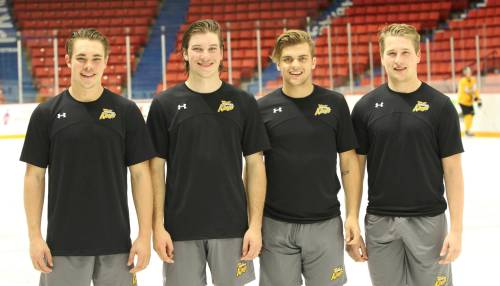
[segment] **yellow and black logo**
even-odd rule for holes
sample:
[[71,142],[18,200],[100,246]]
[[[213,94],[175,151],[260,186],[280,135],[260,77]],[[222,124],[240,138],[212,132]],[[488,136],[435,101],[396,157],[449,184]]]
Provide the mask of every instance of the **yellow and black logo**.
[[412,112],[424,112],[428,110],[429,110],[429,104],[427,102],[421,101],[417,101],[417,103],[413,109]]
[[132,286],[136,286],[137,284],[137,277],[135,273],[133,273],[132,276]]
[[236,277],[240,277],[242,275],[247,272],[247,263],[245,262],[240,262],[237,264],[236,271]]
[[218,109],[218,112],[230,111],[234,109],[234,104],[230,101],[226,101],[222,100],[220,105]]
[[327,105],[322,104],[318,104],[318,106],[316,110],[314,115],[317,116],[323,114],[329,114],[331,112],[331,108]]
[[331,281],[334,281],[338,279],[344,275],[344,270],[343,266],[339,266],[334,268],[333,269],[331,277]]
[[99,120],[112,119],[114,119],[116,117],[116,113],[113,110],[109,109],[104,109],[103,107],[103,110],[99,118]]
[[447,284],[448,280],[448,278],[446,276],[442,275],[441,276],[437,276],[434,286],[445,286]]

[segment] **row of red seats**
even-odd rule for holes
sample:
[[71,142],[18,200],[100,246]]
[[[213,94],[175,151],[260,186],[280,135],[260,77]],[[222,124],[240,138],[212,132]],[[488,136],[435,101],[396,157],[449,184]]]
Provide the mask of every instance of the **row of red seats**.
[[484,18],[493,17],[497,18],[500,13],[500,6],[494,7],[496,6],[491,7],[489,6],[485,9],[477,9],[470,11],[467,16],[468,20],[470,18]]
[[[108,37],[118,36],[135,35],[141,36],[143,37],[149,33],[149,26],[133,26],[131,27],[98,27],[98,30],[104,35]],[[45,30],[29,29],[21,31],[21,35],[26,38],[52,37],[54,34],[54,30]],[[61,37],[70,37],[71,33],[75,31],[75,28],[65,28],[61,29],[57,29],[57,35]],[[91,27],[86,25],[85,25],[82,27]]]
[[498,17],[488,17],[486,18],[475,18],[467,19],[460,21],[451,21],[450,20],[449,25],[451,29],[461,29],[475,27],[485,27],[500,26],[500,18]]
[[[27,38],[23,40],[23,41],[28,48],[49,48],[53,47],[53,38]],[[124,46],[126,43],[126,37],[122,36],[112,36],[107,38],[111,46]],[[130,36],[130,44],[133,46],[137,46],[145,43],[147,34],[140,36]],[[58,37],[58,47],[64,47],[67,39],[65,35],[65,37]]]
[[148,26],[152,23],[152,17],[131,17],[129,18],[100,18],[78,19],[70,19],[48,20],[28,20],[20,21],[19,24],[21,30],[28,29],[49,29],[70,28],[74,28],[76,29],[84,27],[121,27]]
[[350,17],[350,23],[355,25],[358,24],[368,23],[371,24],[382,24],[400,22],[400,23],[415,22],[419,22],[422,24],[422,28],[430,28],[436,26],[439,19],[439,12],[415,12],[417,13],[405,14],[380,14],[376,15],[356,16]]
[[406,3],[398,5],[391,5],[369,6],[353,6],[346,10],[347,16],[374,14],[401,13],[406,13],[425,12],[436,11],[442,13],[442,15],[448,15],[450,11],[451,6],[451,2],[447,1],[446,2],[416,3]]
[[[454,37],[454,46],[455,50],[462,49],[466,49],[475,50],[476,42],[475,38],[460,38]],[[480,35],[480,39],[479,43],[481,49],[496,47],[500,47],[500,35],[493,35],[486,38],[482,35]],[[435,51],[450,51],[450,45],[449,38],[441,38],[432,43],[432,49]]]
[[97,18],[112,17],[116,18],[127,17],[154,17],[157,12],[156,7],[152,7],[144,9],[119,9],[80,11],[72,11],[74,10],[66,11],[30,11],[18,10],[15,15],[17,20],[28,20],[51,19],[78,19]]
[[285,19],[294,19],[299,18],[304,19],[308,16],[312,17],[318,13],[314,12],[309,12],[306,10],[279,10],[275,11],[253,12],[243,14],[237,13],[222,13],[212,14],[208,13],[202,14],[190,14],[187,18],[187,22],[190,23],[199,19],[206,19],[208,18],[213,19],[219,22],[230,22],[251,21],[262,20]]
[[151,7],[158,7],[158,0],[126,1],[57,1],[45,1],[17,0],[13,2],[13,7],[14,13],[21,10],[28,11],[34,11],[47,10],[51,11],[72,10],[99,9],[97,10],[110,9],[117,9],[124,8],[141,9]]
[[[366,34],[371,37],[377,38],[377,34],[378,32],[384,24],[351,24],[351,34],[360,36]],[[347,34],[347,25],[346,18],[335,18],[332,25],[331,30],[332,36],[345,35]],[[404,22],[411,24],[415,26],[417,30],[421,30],[421,24],[417,22],[418,23],[412,22]]]
[[[353,6],[370,6],[391,5],[411,4],[415,4],[415,0],[392,0],[388,1],[384,0],[353,0]],[[424,3],[428,5],[432,3],[441,3],[452,2],[449,0],[421,0],[417,2]]]
[[261,2],[247,3],[242,3],[234,4],[236,3],[227,2],[221,5],[190,5],[189,10],[189,14],[196,14],[219,13],[237,13],[260,12],[282,10],[314,9],[315,9],[319,6],[313,1],[277,1],[273,2],[269,1],[265,1]]
[[[201,5],[212,5],[221,6],[226,5],[228,4],[228,0],[191,0],[189,4],[194,6]],[[329,4],[329,0],[304,1],[302,0],[291,0],[287,1],[273,1],[276,2],[283,2],[288,3],[291,5],[300,5],[301,2],[312,2],[319,8],[324,8],[328,6]],[[260,0],[233,0],[229,2],[229,3],[236,4],[234,3],[241,4],[249,4],[262,3],[269,2],[269,0],[263,0],[266,2],[264,2]]]
[[[231,30],[231,31],[242,30],[255,30],[257,27],[257,22],[261,30],[274,29],[278,27],[281,28],[287,28],[287,29],[300,27],[303,22],[304,24],[304,19],[280,19],[278,20],[270,20],[252,21],[246,20],[248,21],[230,22],[231,23],[224,22],[220,22],[221,25],[224,31]],[[189,22],[185,22],[187,23],[181,25],[179,31],[179,35],[186,31],[189,25]]]

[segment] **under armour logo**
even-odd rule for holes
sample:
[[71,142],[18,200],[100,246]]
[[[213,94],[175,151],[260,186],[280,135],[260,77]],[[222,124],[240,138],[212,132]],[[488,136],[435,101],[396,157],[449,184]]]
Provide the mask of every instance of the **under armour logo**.
[[375,108],[382,108],[384,106],[384,102],[379,102],[381,103],[375,103]]
[[63,113],[58,113],[57,116],[58,119],[62,118],[66,118],[66,113],[65,112]]
[[178,105],[178,110],[185,109],[187,109],[187,104],[185,103],[181,105]]
[[283,112],[282,107],[277,107],[279,108],[273,108],[273,113],[275,113],[282,112],[282,110]]

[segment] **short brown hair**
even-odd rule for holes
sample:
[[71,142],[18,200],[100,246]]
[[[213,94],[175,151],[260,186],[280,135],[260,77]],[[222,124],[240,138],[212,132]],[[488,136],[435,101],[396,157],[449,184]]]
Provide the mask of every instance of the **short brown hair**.
[[105,56],[106,58],[109,54],[109,42],[107,38],[102,34],[100,32],[93,28],[83,28],[79,30],[71,33],[71,37],[66,41],[66,53],[71,57],[72,55],[74,43],[77,39],[85,39],[89,40],[98,41],[103,45],[104,49]]
[[412,41],[417,54],[420,50],[420,36],[418,32],[415,27],[411,25],[405,24],[394,23],[386,26],[382,28],[382,29],[379,33],[379,44],[381,56],[385,50],[385,38],[388,36],[403,37],[408,39]]
[[277,39],[272,53],[271,58],[274,63],[278,63],[280,59],[283,49],[287,47],[299,44],[306,43],[308,44],[310,48],[311,56],[314,57],[314,43],[310,35],[305,31],[301,30],[297,30],[291,29],[281,34]]
[[[220,49],[223,50],[224,48],[224,42],[222,34],[222,30],[220,25],[217,21],[210,19],[205,19],[199,20],[191,24],[183,34],[181,45],[181,53],[187,52],[189,46],[189,42],[193,34],[197,34],[212,33],[216,34],[218,36],[219,40]],[[189,72],[189,62],[184,59],[185,69],[188,74]],[[222,60],[219,66],[219,71],[223,71],[223,65]]]

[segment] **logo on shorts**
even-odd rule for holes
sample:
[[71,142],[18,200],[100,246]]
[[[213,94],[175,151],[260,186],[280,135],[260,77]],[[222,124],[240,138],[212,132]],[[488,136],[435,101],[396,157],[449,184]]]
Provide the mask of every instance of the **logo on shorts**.
[[448,278],[446,276],[442,275],[438,276],[437,276],[434,286],[443,286],[447,284],[448,280]]
[[318,106],[316,110],[314,115],[317,116],[323,114],[329,114],[331,112],[331,108],[327,105],[322,104],[318,104]]
[[428,110],[429,110],[429,104],[427,102],[421,101],[417,101],[417,103],[413,109],[412,112],[424,112]]
[[230,111],[234,109],[234,104],[230,101],[226,101],[222,100],[220,105],[218,109],[218,112]]
[[112,119],[114,119],[116,117],[116,113],[112,110],[111,109],[107,109],[103,108],[103,110],[99,118],[99,120]]
[[331,277],[331,281],[335,281],[336,280],[344,275],[344,270],[343,266],[339,266],[334,268],[333,269]]
[[137,277],[135,273],[133,273],[132,276],[132,286],[136,286],[137,284]]
[[236,277],[240,277],[242,275],[247,272],[247,263],[245,262],[239,262],[236,267]]

